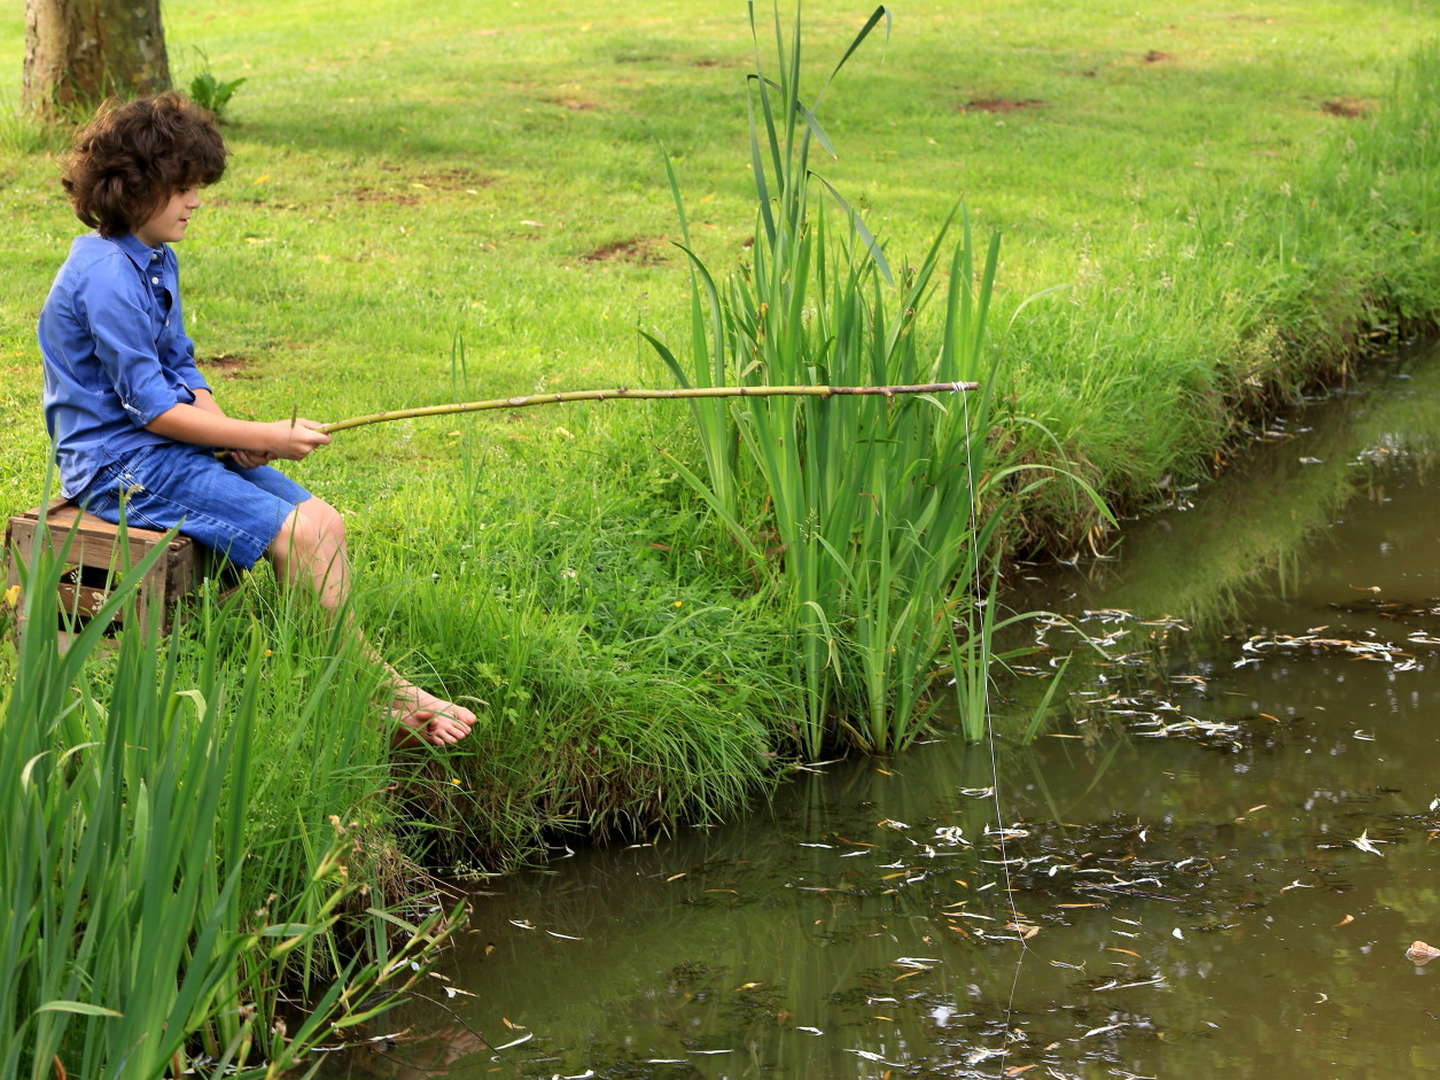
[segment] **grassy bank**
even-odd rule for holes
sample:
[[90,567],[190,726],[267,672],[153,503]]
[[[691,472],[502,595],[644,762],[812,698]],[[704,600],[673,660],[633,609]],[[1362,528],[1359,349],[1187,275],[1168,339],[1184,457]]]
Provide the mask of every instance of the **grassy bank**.
[[[1123,507],[1206,473],[1250,408],[1354,361],[1365,341],[1440,312],[1440,247],[1429,227],[1440,210],[1440,53],[1419,43],[1440,36],[1440,14],[1412,3],[1337,3],[1198,13],[1167,3],[1070,6],[1034,3],[918,7],[854,55],[828,94],[821,119],[840,158],[812,149],[811,165],[865,215],[895,269],[919,265],[961,195],[982,251],[990,229],[1003,232],[986,339],[973,338],[968,370],[996,370],[991,418],[946,430],[990,433],[998,464],[1065,464]],[[570,835],[627,834],[731,811],[800,746],[827,744],[836,700],[856,730],[900,699],[921,710],[934,702],[926,667],[913,694],[886,675],[889,611],[862,605],[835,635],[797,624],[820,594],[814,580],[788,581],[803,543],[815,568],[855,537],[774,516],[812,452],[774,471],[779,483],[729,502],[713,492],[715,454],[683,405],[625,403],[385,425],[349,432],[291,473],[347,513],[360,614],[402,668],[477,707],[483,722],[457,752],[391,760],[385,735],[372,721],[373,678],[279,598],[262,570],[239,595],[245,617],[195,623],[179,640],[172,690],[215,686],[228,732],[250,708],[255,752],[244,844],[275,855],[240,887],[299,902],[335,817],[364,826],[364,884],[383,895],[419,860],[490,871]],[[720,277],[784,246],[757,236],[743,81],[752,61],[744,12],[670,0],[629,10],[588,3],[552,15],[514,9],[414,14],[410,4],[191,6],[166,12],[179,82],[201,67],[248,80],[230,104],[232,163],[181,246],[190,331],[223,405],[239,416],[336,418],[385,408],[603,384],[667,385],[672,376],[636,329],[655,334],[691,365],[691,285],[661,146],[686,202],[689,246]],[[45,462],[33,320],[76,224],[57,196],[54,138],[0,120],[0,203],[12,223],[9,271],[0,284],[0,491],[13,510],[38,502]],[[868,12],[831,0],[807,7],[804,85],[817,87]],[[1052,486],[1020,507],[1030,535],[1069,545],[1099,519],[1092,505]],[[936,296],[904,337],[921,367],[953,337],[946,290],[961,277],[947,245],[933,267]],[[834,324],[822,300],[778,325],[757,271],[749,347]],[[906,312],[904,271],[897,290],[867,276],[856,301]],[[19,72],[20,17],[0,21],[0,60]],[[867,569],[863,559],[826,584],[844,607]],[[847,670],[828,647],[842,638],[869,648],[869,665]],[[875,478],[887,495],[914,480],[902,462]],[[99,659],[90,682],[116,684],[114,661]],[[728,412],[745,431],[773,414]],[[872,266],[855,244],[836,265]],[[821,430],[802,418],[787,446]],[[57,751],[82,734],[54,728]],[[840,214],[829,251],[845,248]]]

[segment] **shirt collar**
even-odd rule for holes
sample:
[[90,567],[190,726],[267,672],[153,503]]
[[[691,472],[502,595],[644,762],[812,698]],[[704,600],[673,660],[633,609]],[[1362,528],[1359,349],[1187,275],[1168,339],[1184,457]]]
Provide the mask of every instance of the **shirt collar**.
[[120,249],[126,253],[139,269],[148,271],[152,266],[161,262],[165,251],[165,245],[152,249],[131,232],[120,236],[110,238]]

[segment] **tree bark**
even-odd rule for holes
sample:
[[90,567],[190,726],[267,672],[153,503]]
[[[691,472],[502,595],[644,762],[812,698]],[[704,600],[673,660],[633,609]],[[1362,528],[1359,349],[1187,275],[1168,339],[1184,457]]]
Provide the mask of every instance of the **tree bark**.
[[160,0],[26,0],[26,34],[22,97],[26,110],[46,121],[90,109],[108,96],[133,97],[156,93],[170,88],[170,76],[160,11]]

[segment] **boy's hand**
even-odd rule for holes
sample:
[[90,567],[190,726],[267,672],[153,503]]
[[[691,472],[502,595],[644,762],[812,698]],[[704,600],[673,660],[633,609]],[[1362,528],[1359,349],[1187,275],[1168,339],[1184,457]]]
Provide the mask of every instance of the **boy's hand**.
[[330,436],[317,429],[323,426],[320,422],[298,418],[292,421],[288,420],[271,422],[265,426],[270,429],[271,437],[266,451],[271,457],[292,460],[303,460],[313,449],[330,443]]
[[275,458],[269,452],[241,450],[233,450],[228,453],[230,458],[240,469],[252,469],[267,464]]

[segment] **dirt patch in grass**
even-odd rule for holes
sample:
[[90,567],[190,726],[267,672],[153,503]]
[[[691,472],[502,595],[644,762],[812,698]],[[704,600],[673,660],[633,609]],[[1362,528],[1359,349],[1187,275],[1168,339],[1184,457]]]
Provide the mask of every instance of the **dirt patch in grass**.
[[199,365],[209,371],[218,372],[223,379],[254,379],[260,377],[248,371],[252,361],[246,357],[230,353],[223,353],[213,357],[199,359]]
[[382,189],[367,186],[358,188],[351,192],[351,198],[360,203],[387,203],[405,206],[414,206],[419,204],[420,196],[415,193],[396,190]]
[[639,265],[654,265],[664,261],[663,254],[657,249],[662,240],[655,237],[633,237],[607,243],[580,256],[582,262],[596,263],[609,262],[627,262]]
[[1374,103],[1363,99],[1345,97],[1322,102],[1320,106],[1321,110],[1330,115],[1353,119],[1367,114],[1374,109]]
[[1046,102],[1041,99],[982,98],[970,100],[960,107],[961,112],[1007,113],[1019,110],[1044,106]]
[[1175,59],[1172,55],[1159,50],[1150,50],[1143,57],[1144,62],[1149,63],[1157,63]]
[[[405,206],[418,205],[427,194],[444,193],[475,192],[496,182],[495,178],[461,167],[444,168],[396,175],[393,187],[363,185],[350,191],[350,198],[361,203],[386,203]],[[386,169],[390,173],[396,170]]]
[[557,105],[572,111],[592,111],[600,108],[599,103],[591,99],[569,96],[563,96],[546,99],[552,104]]

